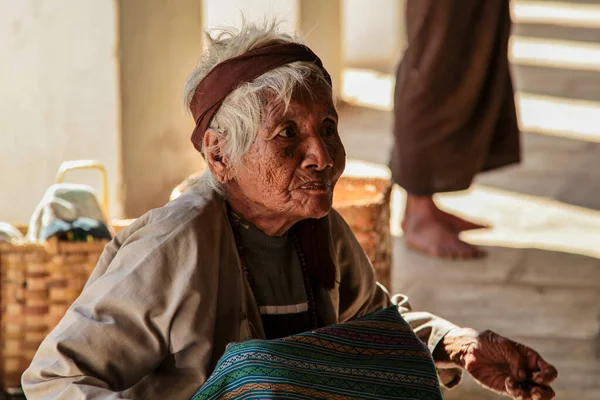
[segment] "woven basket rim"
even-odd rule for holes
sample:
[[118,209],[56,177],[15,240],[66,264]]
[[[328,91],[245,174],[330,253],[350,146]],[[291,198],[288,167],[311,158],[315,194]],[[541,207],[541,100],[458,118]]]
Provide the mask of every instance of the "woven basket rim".
[[0,254],[20,252],[43,251],[50,253],[48,254],[82,252],[100,252],[110,241],[107,239],[99,239],[91,242],[81,241],[74,242],[64,241],[60,241],[52,237],[50,240],[41,242],[35,242],[24,239],[16,240],[9,242],[0,243]]

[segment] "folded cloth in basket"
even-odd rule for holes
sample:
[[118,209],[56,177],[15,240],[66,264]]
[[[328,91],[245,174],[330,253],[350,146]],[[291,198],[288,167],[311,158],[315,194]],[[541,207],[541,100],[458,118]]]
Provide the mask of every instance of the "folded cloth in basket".
[[398,312],[395,305],[344,324],[335,325],[277,340],[252,340],[240,343],[230,344],[218,363],[214,372],[191,400],[226,399],[277,399],[282,398],[305,399],[424,399],[439,400],[443,398],[433,360],[428,349],[416,336]]
[[53,220],[47,225],[42,227],[40,234],[40,238],[43,240],[53,236],[57,236],[59,240],[80,241],[86,241],[89,236],[95,239],[106,239],[110,240],[112,236],[109,230],[105,224],[99,221],[88,218],[82,217],[74,220],[75,221]]
[[27,238],[33,241],[45,240],[52,236],[58,235],[60,239],[77,240],[86,240],[88,236],[101,239],[111,239],[111,233],[106,223],[106,219],[98,202],[94,189],[86,185],[67,183],[58,183],[48,188],[42,200],[36,208],[30,221]]
[[14,240],[18,240],[23,238],[23,236],[19,230],[11,224],[4,222],[0,222],[0,243],[5,242],[10,242]]

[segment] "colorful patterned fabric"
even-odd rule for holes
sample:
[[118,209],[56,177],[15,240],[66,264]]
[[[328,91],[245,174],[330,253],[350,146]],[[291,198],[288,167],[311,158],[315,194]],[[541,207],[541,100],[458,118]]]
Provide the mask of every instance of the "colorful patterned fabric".
[[358,399],[409,399],[436,400],[443,399],[436,370],[429,351],[399,314],[395,305],[344,324],[339,324],[276,340],[253,340],[229,345],[226,352],[219,361],[212,375],[191,400],[224,399],[335,399],[339,400]]

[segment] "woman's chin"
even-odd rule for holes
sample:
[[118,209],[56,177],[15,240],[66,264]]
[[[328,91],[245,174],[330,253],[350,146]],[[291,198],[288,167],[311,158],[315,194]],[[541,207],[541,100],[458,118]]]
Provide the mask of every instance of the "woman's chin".
[[307,201],[303,204],[305,211],[303,214],[305,214],[306,218],[311,218],[318,219],[326,216],[330,211],[332,207],[332,201],[331,196],[313,196]]

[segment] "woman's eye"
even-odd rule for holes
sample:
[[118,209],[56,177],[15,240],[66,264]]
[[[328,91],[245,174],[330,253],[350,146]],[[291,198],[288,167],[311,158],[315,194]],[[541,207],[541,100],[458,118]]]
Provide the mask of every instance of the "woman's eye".
[[288,127],[284,129],[277,135],[286,138],[290,138],[295,136],[296,134],[293,128],[294,127]]
[[335,125],[334,125],[331,124],[326,127],[324,132],[324,136],[333,136],[337,133],[337,129]]

